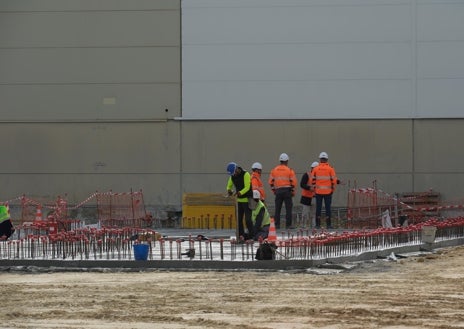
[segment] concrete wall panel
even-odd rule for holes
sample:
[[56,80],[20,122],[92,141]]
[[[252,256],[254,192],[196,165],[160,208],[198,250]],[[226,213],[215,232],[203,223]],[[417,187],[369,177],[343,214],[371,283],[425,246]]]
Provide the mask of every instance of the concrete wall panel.
[[394,44],[380,44],[370,43],[360,44],[339,43],[335,44],[291,44],[265,45],[259,44],[247,45],[222,45],[218,47],[191,46],[183,45],[183,78],[185,82],[196,81],[298,81],[361,79],[409,79],[411,75],[411,56],[410,45],[406,43]]
[[464,101],[464,78],[436,78],[432,79],[423,79],[419,80],[417,85],[418,113],[418,117],[423,118],[462,118],[464,115],[463,107]]
[[143,189],[147,204],[179,205],[181,201],[180,188],[180,178],[179,125],[172,122],[147,122],[145,123],[88,123],[62,124],[39,123],[29,124],[3,124],[0,133],[2,139],[14,137],[13,141],[5,146],[3,150],[9,156],[2,161],[0,176],[5,187],[2,193],[1,200],[25,194],[30,194],[43,197],[67,194],[71,203],[81,201],[96,190],[103,191],[110,190],[127,193],[131,188],[135,190]]
[[464,84],[464,68],[462,64],[462,58],[464,54],[464,3],[460,1],[418,1],[417,6],[417,74],[418,78],[417,87],[417,116],[421,118],[444,118],[463,117],[462,104],[464,100],[462,91]]
[[[167,46],[179,46],[180,22],[178,12],[174,10],[128,11],[101,10],[95,11],[55,11],[23,12],[0,12],[0,38],[3,48],[60,47],[95,47],[102,48],[110,47],[115,48],[136,46],[140,47]],[[173,27],[166,30],[166,26]]]
[[[463,56],[464,5],[459,1],[358,1],[354,0],[330,1],[230,1],[192,0],[183,3],[183,117],[187,119],[245,119],[249,116],[258,119],[339,119],[464,117],[463,113],[456,104],[460,104],[460,93],[456,93],[463,79],[461,60]],[[436,109],[439,101],[441,113],[437,116]]]
[[295,1],[279,2],[262,0],[249,2],[225,1],[186,1],[183,5],[182,41],[183,45],[183,119],[270,119],[301,118],[306,119],[377,118],[407,118],[414,115],[413,81],[414,63],[411,21],[412,7],[405,2],[391,1],[372,2],[360,1],[329,2],[311,1]]
[[427,0],[417,1],[417,37],[418,41],[423,42],[452,41],[463,41],[464,15],[464,3],[461,1],[443,1],[437,0],[433,1]]
[[35,1],[5,1],[0,4],[0,76],[1,118],[6,121],[78,121],[107,120],[112,121],[165,119],[180,116],[180,1],[139,1],[130,3],[122,1],[65,1]]
[[462,151],[462,133],[464,126],[464,120],[419,120],[414,123],[415,128],[414,132],[414,169],[419,174],[430,173],[436,174],[440,173],[447,174],[463,172],[464,164],[464,155]]
[[174,47],[147,48],[142,51],[137,48],[112,49],[108,48],[85,48],[71,49],[67,48],[19,49],[0,49],[0,61],[9,64],[0,66],[0,84],[50,84],[133,83],[174,83],[179,82],[180,73],[179,68],[179,49]]
[[[329,161],[335,168],[339,177],[346,185],[341,186],[334,202],[338,205],[346,205],[346,198],[349,186],[372,187],[374,181],[387,192],[409,191],[413,189],[412,162],[411,124],[409,120],[321,121],[262,121],[236,122],[223,121],[197,122],[182,122],[182,165],[183,179],[182,183],[184,192],[201,192],[220,193],[224,191],[227,179],[226,164],[231,161],[236,162],[249,172],[253,162],[258,161],[263,164],[263,177],[268,195],[272,197],[267,181],[271,169],[278,164],[278,157],[283,151],[290,156],[289,165],[296,171],[299,180],[309,168],[310,163],[317,161],[320,151],[326,151],[329,155]],[[299,194],[294,201],[299,203]]]
[[180,0],[139,0],[135,1],[117,0],[41,0],[40,2],[33,0],[24,0],[20,1],[10,0],[0,2],[0,11],[5,12],[19,12],[24,11],[31,12],[54,11],[90,11],[113,10],[117,11],[146,10],[178,10],[180,7]]
[[[190,114],[197,113],[196,106],[201,106],[201,113],[205,120],[216,119],[234,119],[238,117],[253,119],[260,119],[267,116],[271,116],[277,119],[299,119],[310,118],[314,119],[326,117],[328,113],[337,113],[337,119],[352,118],[354,110],[359,118],[387,118],[393,116],[399,118],[406,118],[412,115],[411,111],[413,102],[411,91],[413,86],[407,79],[399,80],[351,80],[306,81],[231,81],[222,84],[215,81],[193,82],[183,82],[183,117],[188,118]],[[301,102],[297,104],[288,101],[299,97]],[[209,95],[200,100],[200,95]]]
[[[53,202],[59,196],[63,197],[73,206],[84,201],[95,192],[126,192],[143,190],[144,201],[148,211],[153,211],[157,214],[162,210],[171,208],[180,209],[181,200],[179,175],[164,173],[160,174],[152,173],[126,173],[104,174],[100,173],[86,174],[67,173],[63,174],[54,173],[40,174],[22,174],[0,173],[0,180],[4,186],[0,194],[0,201],[12,200],[25,195],[29,198],[43,202]],[[91,207],[96,205],[96,201],[93,199],[84,205]],[[18,199],[11,204],[19,204]]]
[[462,65],[462,59],[464,55],[464,40],[457,42],[448,42],[448,41],[428,43],[421,43],[418,45],[417,56],[418,57],[417,64],[418,65],[417,72],[419,78],[438,79],[436,78],[463,79],[464,75],[464,65]]
[[219,1],[215,0],[201,1],[193,1],[189,0],[182,3],[183,16],[183,41],[184,45],[201,44],[205,45],[244,44],[271,44],[280,43],[287,44],[353,42],[408,42],[411,37],[410,21],[411,17],[411,9],[408,3],[404,1],[356,1],[351,0],[337,1],[290,0],[282,1],[261,0],[257,1]]
[[111,173],[177,173],[179,169],[179,129],[177,124],[162,122],[130,123],[103,123],[47,124],[5,124],[0,132],[1,138],[6,139],[10,136],[15,136],[13,142],[5,145],[3,149],[10,156],[2,162],[2,173],[32,173],[36,174],[61,173],[91,174],[96,173],[106,174]]
[[176,83],[171,84],[163,83],[134,84],[119,83],[117,84],[54,84],[0,85],[0,97],[2,104],[0,111],[3,121],[79,121],[92,121],[97,120],[122,121],[164,119],[179,116],[180,112],[180,85]]

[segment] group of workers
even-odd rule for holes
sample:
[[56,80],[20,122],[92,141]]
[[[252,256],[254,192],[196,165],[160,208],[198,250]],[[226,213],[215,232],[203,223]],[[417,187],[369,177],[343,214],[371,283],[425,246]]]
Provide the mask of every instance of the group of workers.
[[[258,162],[253,163],[251,167],[251,174],[234,162],[229,162],[226,168],[229,177],[226,188],[229,196],[235,195],[237,199],[237,236],[244,239],[264,239],[268,236],[271,219],[265,203],[266,196],[262,179],[262,165]],[[332,229],[331,216],[332,195],[335,190],[335,186],[341,182],[337,178],[335,170],[328,162],[329,155],[325,152],[320,152],[318,161],[312,162],[308,171],[304,173],[298,185],[302,188],[300,203],[302,204],[302,217],[303,223],[307,223],[310,228],[321,229],[321,217],[323,204],[325,206],[326,222],[326,229]],[[294,170],[288,165],[289,157],[285,152],[279,155],[279,164],[270,171],[268,183],[275,197],[274,219],[276,229],[281,228],[281,209],[285,204],[285,227],[289,229],[295,228],[292,224],[293,198],[296,193],[298,182]],[[316,211],[313,215],[312,199],[316,198]]]

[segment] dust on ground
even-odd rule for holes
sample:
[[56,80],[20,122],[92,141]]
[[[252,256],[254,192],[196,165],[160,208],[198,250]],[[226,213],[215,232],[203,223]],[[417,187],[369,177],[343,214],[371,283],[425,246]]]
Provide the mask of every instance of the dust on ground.
[[378,260],[364,263],[352,270],[337,274],[314,275],[309,272],[252,272],[248,271],[224,272],[211,271],[195,272],[163,271],[139,272],[55,272],[34,274],[1,272],[2,307],[0,311],[0,328],[92,328],[96,329],[133,328],[230,328],[253,329],[276,328],[386,328],[390,329],[423,328],[464,328],[464,246],[437,250],[431,254],[404,258],[394,261]]

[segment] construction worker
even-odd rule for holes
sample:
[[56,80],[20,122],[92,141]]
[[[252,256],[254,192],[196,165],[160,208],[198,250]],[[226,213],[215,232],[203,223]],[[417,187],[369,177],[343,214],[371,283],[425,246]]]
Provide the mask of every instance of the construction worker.
[[334,168],[331,167],[328,162],[328,154],[325,152],[321,152],[319,156],[319,165],[312,170],[310,174],[310,181],[314,188],[316,200],[316,228],[320,229],[321,222],[322,204],[324,201],[325,208],[327,229],[332,229],[331,218],[331,209],[332,195],[335,190],[335,186],[338,182]]
[[260,200],[264,202],[265,200],[265,195],[264,186],[261,179],[262,167],[261,163],[257,162],[255,162],[256,163],[253,163],[251,169],[252,167],[251,180],[252,190],[258,190],[260,194]]
[[268,182],[275,196],[275,213],[274,215],[276,228],[280,228],[280,216],[282,205],[285,202],[286,216],[286,228],[292,228],[292,217],[293,199],[292,199],[296,192],[296,187],[297,181],[295,173],[288,165],[289,157],[286,153],[282,153],[279,157],[280,164],[271,170],[270,176]]
[[319,162],[316,161],[311,164],[309,172],[304,173],[300,181],[300,186],[302,189],[300,201],[302,205],[302,219],[303,227],[307,226],[313,228],[316,226],[315,222],[315,218],[312,209],[313,209],[312,204],[312,198],[314,197],[315,193],[310,181],[310,174],[313,170],[313,169],[319,165]]
[[[253,236],[253,224],[251,218],[251,210],[248,206],[248,198],[252,198],[251,179],[250,174],[239,166],[234,161],[227,164],[226,170],[230,176],[228,180],[226,189],[229,196],[235,195],[237,198],[237,222],[238,234],[237,239],[239,240],[242,238],[247,239]],[[248,234],[245,234],[243,219],[248,230]]]
[[252,211],[252,215],[253,229],[254,234],[253,239],[257,242],[261,237],[263,240],[267,238],[269,234],[270,222],[270,216],[268,211],[265,205],[261,199],[261,193],[257,190],[253,190],[253,198],[249,200],[249,207]]
[[6,240],[13,234],[15,230],[14,231],[13,225],[11,221],[9,212],[8,207],[4,205],[0,205],[0,241]]

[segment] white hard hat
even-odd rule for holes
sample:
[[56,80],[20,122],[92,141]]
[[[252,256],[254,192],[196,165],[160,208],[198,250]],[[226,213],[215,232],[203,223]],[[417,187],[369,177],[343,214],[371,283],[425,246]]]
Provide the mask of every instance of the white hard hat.
[[253,163],[253,164],[251,168],[254,169],[258,169],[262,170],[262,166],[261,163],[257,162]]
[[289,160],[289,156],[285,153],[282,153],[279,157],[279,161],[287,161]]
[[259,191],[257,190],[253,190],[253,199],[260,199],[261,197],[261,195]]
[[328,159],[328,154],[325,152],[321,152],[319,156],[320,159]]
[[311,164],[311,168],[317,167],[319,164],[320,163],[316,161]]

